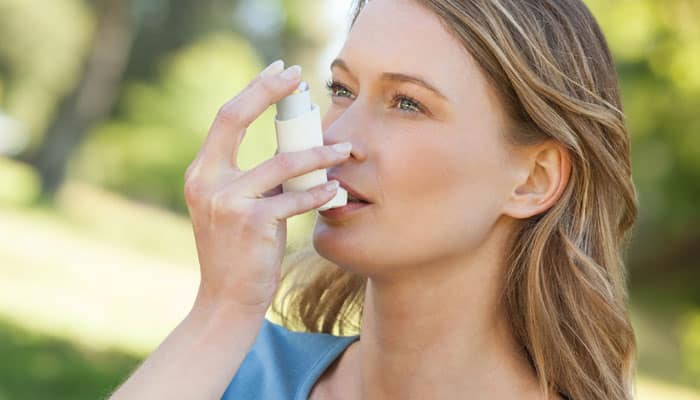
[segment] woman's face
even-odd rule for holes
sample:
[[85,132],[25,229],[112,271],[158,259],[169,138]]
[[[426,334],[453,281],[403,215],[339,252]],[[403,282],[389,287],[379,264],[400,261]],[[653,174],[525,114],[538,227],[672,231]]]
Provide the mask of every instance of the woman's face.
[[[488,236],[491,229],[502,214],[501,208],[515,181],[509,168],[510,152],[500,132],[502,124],[500,106],[469,53],[441,25],[436,16],[409,0],[371,0],[362,10],[345,43],[331,69],[336,86],[331,90],[332,100],[323,120],[324,140],[326,144],[348,141],[353,143],[353,156],[346,162],[329,170],[374,203],[339,220],[329,219],[318,214],[313,235],[314,247],[322,256],[352,271],[368,276],[380,276],[396,268],[418,267],[468,257]],[[417,83],[419,78],[437,90],[441,95]]]

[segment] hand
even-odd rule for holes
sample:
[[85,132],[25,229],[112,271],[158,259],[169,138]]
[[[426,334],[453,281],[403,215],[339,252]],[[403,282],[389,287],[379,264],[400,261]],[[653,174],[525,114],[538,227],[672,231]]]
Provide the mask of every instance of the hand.
[[281,73],[284,64],[280,61],[272,64],[248,84],[246,88],[220,108],[201,149],[185,173],[184,192],[195,236],[201,275],[200,285],[195,304],[231,307],[240,314],[263,316],[271,303],[279,284],[281,264],[286,244],[286,218],[317,208],[335,197],[337,187],[326,191],[322,184],[305,192],[282,192],[282,182],[314,170],[330,167],[347,160],[350,150],[341,153],[328,146],[320,146],[302,151],[279,153],[250,170],[242,172],[237,165],[237,153],[247,128],[265,109],[293,92],[300,82],[300,68],[294,66]]

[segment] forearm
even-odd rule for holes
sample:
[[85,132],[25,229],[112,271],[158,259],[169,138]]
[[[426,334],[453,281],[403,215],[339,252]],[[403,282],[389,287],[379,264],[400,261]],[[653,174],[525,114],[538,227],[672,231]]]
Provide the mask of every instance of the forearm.
[[167,398],[188,399],[220,399],[223,393],[254,342],[264,320],[264,314],[257,317],[243,317],[235,312],[218,307],[195,305],[190,312],[159,346],[119,388],[111,395],[110,400],[163,399]]

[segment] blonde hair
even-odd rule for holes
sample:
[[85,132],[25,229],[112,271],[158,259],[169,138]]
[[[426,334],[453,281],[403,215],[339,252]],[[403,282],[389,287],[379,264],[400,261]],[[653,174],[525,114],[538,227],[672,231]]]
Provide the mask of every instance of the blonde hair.
[[[497,93],[509,118],[506,134],[513,144],[529,144],[552,138],[565,146],[571,157],[571,174],[565,190],[556,204],[543,213],[520,221],[512,239],[513,247],[509,254],[503,299],[517,341],[525,350],[547,396],[552,388],[572,399],[631,399],[633,395],[636,354],[636,341],[627,310],[626,276],[623,257],[629,243],[628,232],[636,220],[638,206],[636,192],[631,176],[630,143],[620,98],[617,75],[607,43],[592,14],[580,0],[419,0],[418,4],[437,15],[443,25],[471,54]],[[340,335],[349,327],[359,330],[367,278],[353,274],[320,257],[311,246],[307,246],[289,257],[283,281],[295,270],[309,278],[305,282],[297,278],[285,293],[279,291],[272,309],[290,327],[294,317],[310,332],[332,333],[337,324]],[[356,0],[351,26],[368,0]],[[275,303],[288,299],[285,311]]]

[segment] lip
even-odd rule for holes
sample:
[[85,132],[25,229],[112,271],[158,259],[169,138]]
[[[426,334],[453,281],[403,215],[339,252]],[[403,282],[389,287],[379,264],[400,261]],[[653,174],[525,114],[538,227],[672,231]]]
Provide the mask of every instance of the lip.
[[348,202],[345,206],[341,207],[334,208],[322,211],[318,211],[319,214],[325,218],[333,220],[340,220],[344,218],[354,214],[365,208],[372,206],[372,204],[368,203]]
[[342,178],[334,174],[329,172],[327,174],[328,180],[337,180],[340,184],[340,186],[344,188],[348,193],[354,197],[362,200],[372,204],[371,200],[361,193],[356,190],[351,186]]

